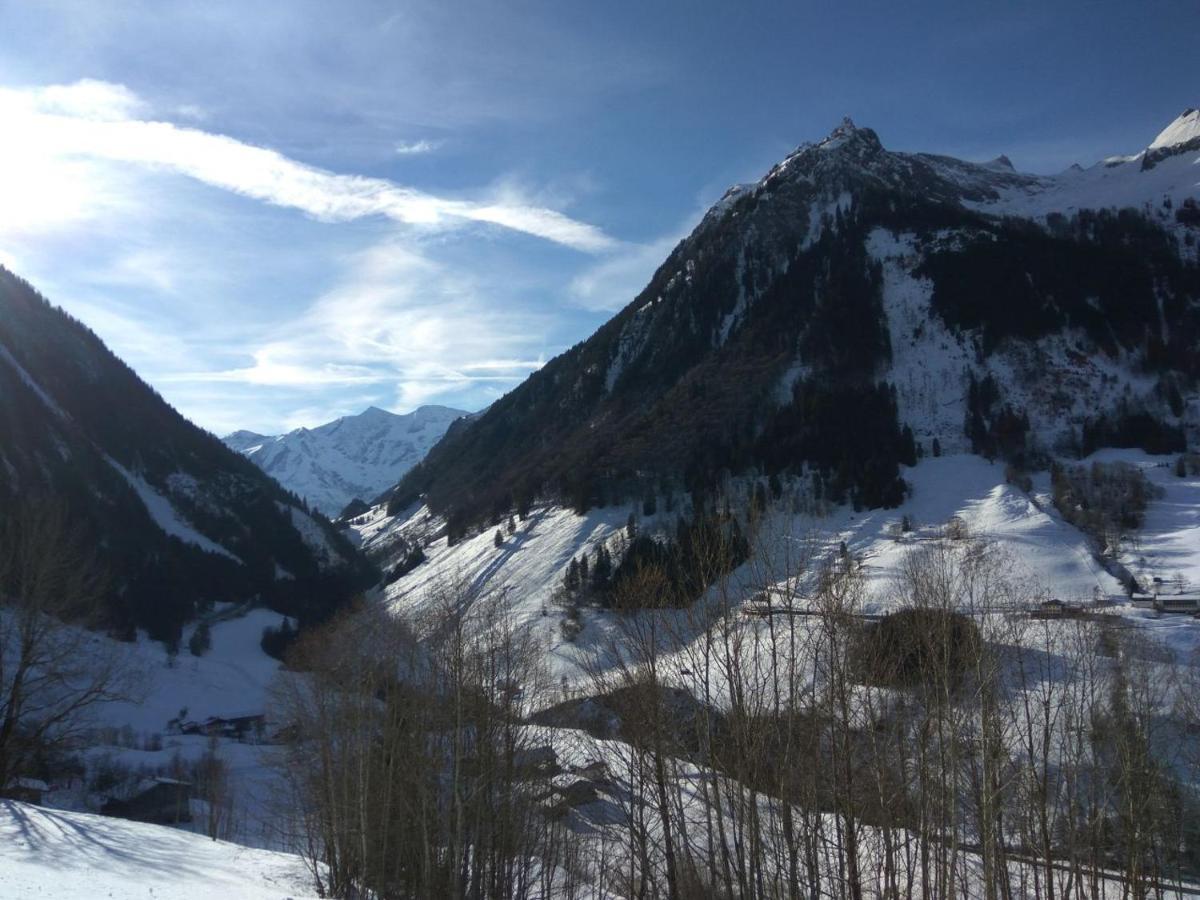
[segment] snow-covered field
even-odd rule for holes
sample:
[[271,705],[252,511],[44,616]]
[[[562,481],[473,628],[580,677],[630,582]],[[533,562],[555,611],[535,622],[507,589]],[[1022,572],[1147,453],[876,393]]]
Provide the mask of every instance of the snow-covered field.
[[[1085,535],[1060,517],[1051,503],[1048,473],[1040,474],[1030,495],[1005,482],[1004,466],[967,453],[925,458],[904,473],[914,490],[902,508],[858,512],[842,506],[821,517],[778,512],[762,527],[758,559],[735,572],[725,590],[739,603],[763,588],[764,572],[779,581],[789,576],[787,561],[820,559],[836,552],[841,541],[863,563],[869,588],[868,611],[884,612],[891,604],[897,569],[905,554],[926,541],[936,540],[951,517],[961,517],[971,535],[992,541],[1010,556],[1013,572],[1034,582],[1041,591],[1029,601],[1053,597],[1072,602],[1089,602],[1098,597],[1120,601],[1115,611],[1167,640],[1182,659],[1200,650],[1200,622],[1185,616],[1162,616],[1131,608],[1124,602],[1121,584],[1094,559]],[[594,608],[584,610],[584,630],[574,642],[565,640],[561,626],[566,613],[553,601],[570,560],[585,553],[592,557],[599,541],[619,542],[630,508],[595,509],[581,516],[563,508],[539,508],[497,547],[491,529],[448,548],[443,536],[426,548],[428,561],[387,588],[387,600],[397,611],[428,612],[441,586],[466,586],[477,596],[506,597],[516,621],[533,629],[543,644],[554,677],[578,680],[610,651],[619,634],[618,614]],[[1200,478],[1177,479],[1170,469],[1173,457],[1154,457],[1138,451],[1102,451],[1096,459],[1126,461],[1141,467],[1164,495],[1151,502],[1144,527],[1120,560],[1145,580],[1182,572],[1194,584],[1200,584]],[[421,522],[428,514],[420,509],[404,525],[367,517],[362,528],[368,542],[384,529],[403,532]],[[674,515],[661,514],[654,520],[638,520],[641,529],[673,525]],[[915,529],[908,534],[897,534],[905,516]]]
[[173,900],[293,900],[314,896],[309,876],[299,856],[254,849],[173,829],[91,814],[52,809],[0,799],[0,899],[45,898],[49,900],[96,900],[100,898],[169,898]]

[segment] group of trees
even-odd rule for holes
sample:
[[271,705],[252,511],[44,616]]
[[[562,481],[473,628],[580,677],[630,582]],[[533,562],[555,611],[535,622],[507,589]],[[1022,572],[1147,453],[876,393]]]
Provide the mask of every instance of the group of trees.
[[1064,519],[1077,527],[1091,538],[1100,553],[1111,555],[1117,552],[1124,537],[1140,528],[1148,503],[1160,492],[1137,467],[1122,462],[1104,463],[1095,460],[1090,466],[1055,465],[1051,471],[1053,502]]
[[[1026,614],[1038,595],[994,546],[966,540],[932,542],[904,557],[895,584],[896,614],[874,624],[865,616],[866,576],[859,566],[753,561],[764,584],[774,585],[767,616],[748,622],[723,578],[714,586],[720,602],[679,610],[655,610],[665,573],[650,559],[618,587],[621,608],[640,610],[617,617],[611,651],[598,656],[579,700],[561,707],[599,714],[553,734],[530,724],[529,711],[554,703],[537,646],[509,620],[506,606],[452,585],[420,620],[350,619],[331,634],[301,645],[310,676],[289,681],[281,705],[296,726],[284,769],[294,789],[297,834],[328,896],[562,896],[806,898],[1145,898],[1170,894],[1200,872],[1199,750],[1182,736],[1200,725],[1200,693],[1137,635],[1090,618],[1038,622]],[[577,757],[603,760],[605,773],[585,786],[581,811],[573,812],[537,747],[566,741]]]
[[403,622],[379,607],[340,619],[320,635],[301,639],[292,658],[307,674],[281,683],[276,704],[294,736],[281,761],[294,803],[282,814],[294,824],[296,843],[310,863],[322,897],[464,897],[511,898],[546,897],[570,884],[573,846],[564,823],[546,815],[542,802],[552,788],[553,765],[544,758],[535,736],[522,726],[524,697],[547,690],[538,670],[540,655],[530,638],[515,628],[502,603],[473,605],[469,587],[446,587],[428,618]]
[[53,761],[73,750],[92,724],[91,715],[104,703],[137,697],[135,677],[122,650],[86,629],[100,619],[98,600],[107,588],[104,574],[63,508],[50,499],[32,497],[0,514],[0,790],[17,776],[42,776]]

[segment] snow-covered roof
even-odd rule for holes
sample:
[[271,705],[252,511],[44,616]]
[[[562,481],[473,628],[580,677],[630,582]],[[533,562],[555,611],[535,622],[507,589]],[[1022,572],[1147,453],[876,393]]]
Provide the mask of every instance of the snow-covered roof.
[[45,782],[39,779],[24,777],[18,777],[9,781],[7,785],[8,789],[20,789],[38,791],[48,791],[49,787]]

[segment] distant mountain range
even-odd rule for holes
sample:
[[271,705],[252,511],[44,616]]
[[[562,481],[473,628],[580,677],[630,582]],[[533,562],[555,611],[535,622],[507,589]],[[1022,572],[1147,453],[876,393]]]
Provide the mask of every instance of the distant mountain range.
[[219,601],[263,604],[304,623],[320,620],[350,596],[373,582],[377,575],[330,522],[305,510],[302,501],[211,435],[182,417],[106,347],[94,333],[40,296],[30,285],[0,267],[0,515],[27,503],[60,505],[96,555],[110,587],[94,614],[100,623],[127,638],[139,627],[158,640],[178,640],[183,625]]
[[237,431],[223,438],[226,445],[250,458],[261,469],[329,517],[337,517],[352,500],[372,501],[423,459],[454,421],[468,415],[465,411],[430,404],[402,416],[372,406],[359,415],[343,417],[314,429],[300,428],[283,435],[267,436],[248,431]]

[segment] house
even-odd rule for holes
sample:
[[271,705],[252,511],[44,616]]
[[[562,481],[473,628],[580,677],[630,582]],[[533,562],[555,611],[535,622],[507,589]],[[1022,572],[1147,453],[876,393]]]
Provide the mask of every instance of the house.
[[1134,608],[1141,609],[1155,609],[1156,595],[1148,593],[1135,592],[1130,595],[1131,604]]
[[18,777],[9,781],[2,793],[4,798],[40,805],[43,801],[43,795],[49,791],[49,786],[42,780],[26,777]]
[[245,712],[227,716],[211,716],[201,722],[193,721],[182,722],[179,726],[180,733],[186,735],[201,735],[225,737],[243,742],[257,743],[262,739],[266,717],[261,713]]
[[1047,619],[1073,617],[1082,616],[1084,611],[1082,604],[1072,604],[1055,598],[1043,602],[1030,614],[1033,619]]
[[1200,594],[1181,594],[1158,595],[1155,608],[1162,612],[1171,613],[1194,613],[1200,610]]
[[141,780],[131,787],[126,796],[110,798],[101,808],[101,814],[156,824],[177,824],[191,821],[190,806],[192,785],[188,782],[164,777],[154,777]]

